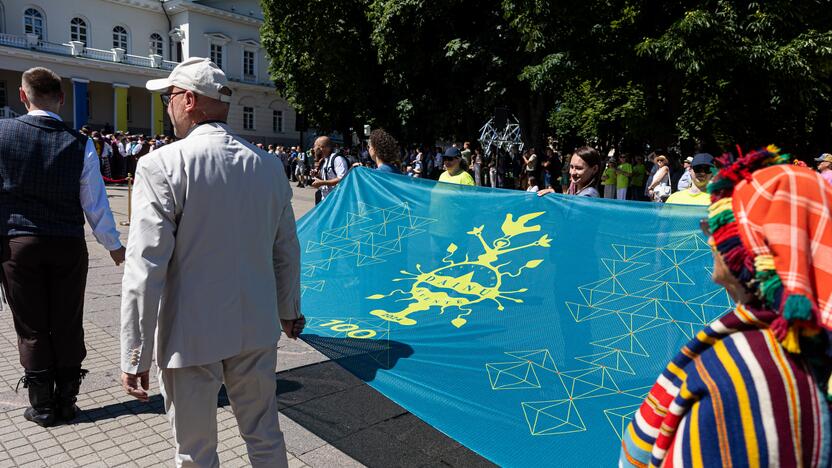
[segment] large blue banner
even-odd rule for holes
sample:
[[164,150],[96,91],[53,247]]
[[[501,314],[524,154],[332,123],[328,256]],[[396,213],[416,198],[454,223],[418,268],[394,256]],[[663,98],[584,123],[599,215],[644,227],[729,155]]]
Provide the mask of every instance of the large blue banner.
[[621,434],[661,370],[680,347],[700,329],[732,306],[724,290],[710,282],[711,251],[698,227],[706,208],[602,200],[458,186],[355,168],[332,195],[301,220],[298,227],[302,252],[302,308],[309,321],[304,339],[409,411],[489,460],[504,466],[613,466],[617,463]]

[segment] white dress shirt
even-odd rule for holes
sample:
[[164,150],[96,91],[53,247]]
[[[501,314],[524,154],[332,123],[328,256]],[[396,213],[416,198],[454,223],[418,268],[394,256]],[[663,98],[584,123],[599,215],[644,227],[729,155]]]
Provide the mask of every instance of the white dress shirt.
[[[106,190],[100,171],[98,154],[92,139],[88,137],[85,149],[84,163],[80,181],[80,200],[83,211],[97,241],[109,251],[117,250],[122,247],[107,197]],[[48,111],[36,110],[28,113],[28,115],[39,116],[47,116],[62,121],[58,115]]]
[[[331,180],[337,178],[343,179],[349,170],[348,161],[345,156],[339,153],[332,153],[324,162],[322,169],[324,180]],[[335,186],[324,185],[320,187],[321,193],[324,198],[329,195],[330,192],[335,189]]]

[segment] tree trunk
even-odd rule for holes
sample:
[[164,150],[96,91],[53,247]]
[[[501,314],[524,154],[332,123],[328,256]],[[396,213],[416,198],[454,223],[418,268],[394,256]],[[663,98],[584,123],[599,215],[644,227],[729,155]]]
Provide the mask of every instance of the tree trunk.
[[528,99],[523,106],[518,109],[517,116],[520,123],[522,140],[526,148],[531,147],[535,149],[537,155],[541,155],[545,153],[546,145],[546,136],[545,134],[547,126],[546,115],[546,109],[543,96],[539,93],[530,91],[528,95]]

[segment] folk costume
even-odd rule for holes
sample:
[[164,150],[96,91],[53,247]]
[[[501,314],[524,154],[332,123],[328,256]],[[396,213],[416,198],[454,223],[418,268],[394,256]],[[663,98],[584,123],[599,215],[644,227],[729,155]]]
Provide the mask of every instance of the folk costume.
[[785,164],[789,159],[774,146],[733,159],[727,155],[720,159],[723,167],[707,187],[712,197],[707,223],[713,240],[714,253],[721,255],[728,269],[756,297],[752,304],[740,304],[697,334],[665,368],[624,434],[619,464],[628,466],[829,466],[832,447],[828,385],[830,362],[828,330],[832,329],[832,189],[819,175],[808,169]]
[[84,294],[88,269],[88,253],[84,235],[84,219],[88,221],[97,241],[110,251],[122,248],[99,168],[99,158],[92,140],[67,126],[57,114],[42,110],[34,110],[18,118],[0,120],[0,279],[10,306],[18,339],[20,362],[26,373],[21,381],[27,389],[31,407],[24,411],[25,418],[46,428],[59,420],[70,421],[79,413],[76,403],[82,379],[86,372],[80,368],[86,355],[83,325]]

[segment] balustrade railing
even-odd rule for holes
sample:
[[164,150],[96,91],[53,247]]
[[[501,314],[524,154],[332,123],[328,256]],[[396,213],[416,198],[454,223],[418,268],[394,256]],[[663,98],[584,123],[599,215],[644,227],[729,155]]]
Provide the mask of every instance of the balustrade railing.
[[139,66],[144,67],[153,68],[152,62],[150,58],[146,57],[128,54],[125,54],[124,58],[124,62],[131,65]]
[[[34,35],[22,36],[4,33],[0,33],[0,46],[6,46],[24,49],[35,50],[53,54],[110,62],[118,62],[146,68],[153,68],[170,71],[180,63],[168,60],[161,60],[161,56],[142,56],[127,54],[121,49],[104,50],[86,47],[80,42],[63,44],[44,41]],[[234,81],[268,86],[272,83],[259,83],[256,75],[244,74],[241,78],[229,76],[229,80]],[[7,108],[0,108],[0,116],[7,115],[11,110]]]
[[41,51],[63,55],[71,55],[71,46],[68,44],[61,44],[43,41],[42,40],[37,43],[36,49]]
[[105,50],[90,48],[88,47],[84,49],[82,56],[87,58],[112,62],[114,61],[114,53],[110,50]]
[[2,33],[0,36],[0,45],[4,45],[9,46],[20,48],[28,48],[27,41],[25,37]]

